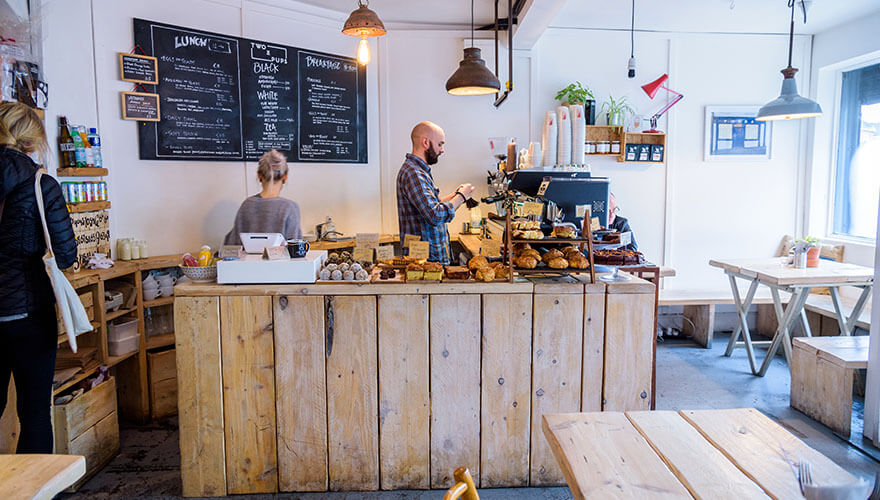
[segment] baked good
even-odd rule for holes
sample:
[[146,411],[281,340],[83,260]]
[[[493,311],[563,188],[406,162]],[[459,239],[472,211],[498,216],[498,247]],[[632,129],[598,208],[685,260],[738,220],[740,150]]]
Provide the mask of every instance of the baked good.
[[322,280],[330,280],[332,271],[327,268],[323,268],[319,273],[319,279]]
[[443,273],[443,269],[442,265],[436,262],[428,262],[423,265],[424,272],[423,279],[428,280],[441,280]]
[[541,259],[544,263],[548,263],[552,260],[559,258],[563,258],[564,254],[560,250],[556,249],[551,249],[544,254]]
[[369,273],[365,270],[361,269],[361,270],[356,272],[355,275],[355,279],[359,281],[364,281],[369,279]]
[[515,230],[536,230],[540,229],[541,221],[523,220],[516,220],[511,222],[511,227]]
[[552,238],[574,238],[577,236],[575,228],[571,225],[567,224],[553,226]]
[[594,263],[602,265],[617,265],[617,266],[642,264],[646,262],[642,254],[637,251],[616,249],[618,250],[598,250],[593,253]]
[[530,248],[522,252],[517,256],[520,257],[531,257],[535,259],[535,260],[539,260],[541,259],[541,255],[540,254],[537,250],[533,249]]
[[519,239],[535,240],[539,240],[544,239],[544,235],[542,231],[538,230],[513,230],[513,237]]
[[513,251],[514,253],[518,253],[532,248],[530,244],[528,243],[522,242],[518,242],[520,243],[514,243],[513,247]]
[[336,280],[338,281],[343,279],[343,273],[341,270],[337,269],[331,272],[331,278],[332,280]]
[[607,233],[603,235],[602,240],[605,243],[620,243],[620,238],[621,236],[619,232],[615,232],[613,233]]
[[449,266],[445,268],[446,278],[449,279],[456,279],[465,280],[470,279],[471,275],[467,267],[463,266]]
[[490,267],[484,267],[476,270],[475,276],[478,281],[489,282],[493,281],[495,278],[495,270]]
[[576,269],[589,269],[589,259],[583,255],[578,252],[574,254],[567,258],[570,267]]
[[495,279],[508,279],[510,275],[510,268],[506,266],[499,266],[494,269],[495,275]]
[[395,269],[391,268],[387,269],[383,269],[381,270],[379,275],[381,279],[386,280],[395,278],[397,273]]
[[468,263],[468,267],[471,271],[475,271],[480,268],[484,267],[488,267],[488,260],[483,255],[478,255],[470,259]]
[[353,263],[349,268],[352,272],[356,273],[363,269],[362,265],[358,263]]
[[422,280],[424,276],[424,270],[422,266],[416,263],[412,263],[407,265],[406,270],[406,281],[417,280]]
[[520,268],[527,269],[532,269],[536,268],[539,260],[531,256],[519,256],[514,261],[515,266]]
[[576,247],[572,246],[568,247],[566,247],[562,249],[563,256],[569,260],[572,256],[581,254],[582,256],[580,249]]
[[569,262],[563,257],[559,257],[549,260],[547,263],[548,266],[553,269],[565,269],[569,267]]

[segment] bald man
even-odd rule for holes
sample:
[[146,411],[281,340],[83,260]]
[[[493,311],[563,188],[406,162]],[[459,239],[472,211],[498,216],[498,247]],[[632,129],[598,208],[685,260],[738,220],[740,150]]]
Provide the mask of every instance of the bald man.
[[442,129],[434,123],[426,121],[416,125],[411,132],[412,152],[408,154],[397,176],[397,195],[399,226],[401,241],[406,234],[421,236],[421,240],[429,243],[429,260],[446,265],[450,264],[449,245],[449,235],[445,225],[453,220],[457,208],[470,198],[474,189],[471,184],[462,184],[451,194],[441,198],[432,178],[431,166],[437,163],[439,156],[444,153],[445,135]]

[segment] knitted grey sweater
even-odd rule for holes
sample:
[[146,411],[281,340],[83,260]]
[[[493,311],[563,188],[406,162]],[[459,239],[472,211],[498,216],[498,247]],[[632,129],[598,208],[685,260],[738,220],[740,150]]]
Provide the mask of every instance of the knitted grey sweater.
[[245,199],[235,217],[233,228],[225,237],[224,244],[229,245],[242,245],[239,233],[282,233],[286,239],[298,239],[302,237],[302,233],[300,225],[300,210],[297,204],[291,200],[282,197],[270,198],[263,198],[258,194]]

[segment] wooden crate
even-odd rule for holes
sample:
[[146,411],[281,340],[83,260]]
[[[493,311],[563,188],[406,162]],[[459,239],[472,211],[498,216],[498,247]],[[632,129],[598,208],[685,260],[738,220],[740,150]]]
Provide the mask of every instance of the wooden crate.
[[149,379],[150,402],[152,418],[156,419],[163,418],[177,414],[177,387],[176,354],[175,348],[163,351],[147,353]]
[[55,453],[81,455],[86,457],[86,475],[72,487],[73,490],[98,471],[117,454],[119,447],[119,434],[115,379],[112,377],[69,403],[53,407],[54,417]]

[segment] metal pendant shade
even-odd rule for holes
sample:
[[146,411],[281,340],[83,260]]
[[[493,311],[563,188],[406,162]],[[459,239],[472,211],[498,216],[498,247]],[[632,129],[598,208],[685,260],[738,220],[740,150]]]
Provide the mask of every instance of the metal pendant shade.
[[797,70],[793,68],[787,68],[781,72],[785,75],[782,85],[781,93],[779,97],[761,107],[756,118],[761,121],[770,121],[788,119],[795,119],[815,117],[822,115],[822,110],[819,104],[798,94],[796,83],[794,75]]
[[496,93],[500,91],[501,84],[493,72],[489,70],[481,56],[481,49],[474,47],[464,48],[464,57],[459,67],[446,82],[446,89],[449,94],[462,96],[483,95]]
[[386,30],[380,18],[375,12],[368,8],[368,2],[365,0],[360,0],[358,9],[352,12],[346,21],[342,30],[343,34],[351,36],[366,37],[372,37],[381,36],[386,34]]
[[[755,120],[764,121],[810,118],[822,115],[822,109],[818,103],[798,94],[796,82],[794,77],[798,70],[791,65],[792,59],[794,24],[794,8],[800,2],[792,2],[788,66],[781,71],[784,77],[779,97],[761,107]],[[808,6],[801,3],[806,21],[806,11]]]

